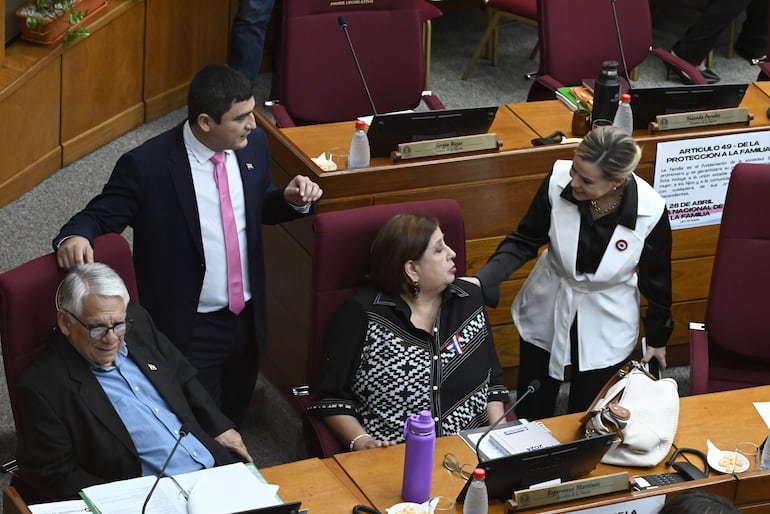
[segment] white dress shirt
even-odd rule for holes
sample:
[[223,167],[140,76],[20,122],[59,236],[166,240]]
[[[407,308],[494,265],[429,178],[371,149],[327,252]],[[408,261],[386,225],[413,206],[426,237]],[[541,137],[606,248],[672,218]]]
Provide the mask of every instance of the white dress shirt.
[[[206,269],[198,306],[198,312],[212,312],[228,307],[227,274],[225,244],[218,190],[214,178],[214,165],[211,159],[215,152],[207,147],[194,136],[188,121],[183,127],[183,137],[191,169],[200,223]],[[245,302],[251,298],[248,265],[245,211],[245,197],[237,158],[232,150],[227,150],[225,163],[238,235]]]

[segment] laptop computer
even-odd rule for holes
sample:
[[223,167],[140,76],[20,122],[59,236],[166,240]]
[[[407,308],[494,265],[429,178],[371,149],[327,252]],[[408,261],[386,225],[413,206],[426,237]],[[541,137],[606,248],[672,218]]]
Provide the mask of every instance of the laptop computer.
[[387,157],[397,148],[397,144],[418,141],[486,133],[494,120],[498,106],[457,109],[451,109],[403,113],[375,115],[367,133],[372,157]]
[[[588,474],[593,470],[616,438],[615,433],[582,439],[536,450],[481,462],[477,465],[485,470],[487,488],[489,497],[504,501],[512,497],[514,491],[528,488],[534,484],[555,479],[566,481],[572,480]],[[466,483],[457,498],[457,502],[463,502],[472,478],[472,476]]]
[[713,84],[711,85],[692,85],[667,87],[633,88],[629,91],[635,129],[646,129],[649,123],[655,120],[657,115],[738,107],[748,88],[748,84]]

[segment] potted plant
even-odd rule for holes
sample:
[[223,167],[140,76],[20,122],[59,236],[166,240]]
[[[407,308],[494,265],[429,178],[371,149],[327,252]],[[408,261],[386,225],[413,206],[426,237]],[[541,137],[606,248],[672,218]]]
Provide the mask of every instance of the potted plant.
[[55,44],[63,39],[65,46],[80,38],[85,38],[90,34],[82,24],[85,18],[96,13],[106,5],[106,0],[33,0],[16,10],[16,16],[20,19],[22,30],[22,39],[46,45]]

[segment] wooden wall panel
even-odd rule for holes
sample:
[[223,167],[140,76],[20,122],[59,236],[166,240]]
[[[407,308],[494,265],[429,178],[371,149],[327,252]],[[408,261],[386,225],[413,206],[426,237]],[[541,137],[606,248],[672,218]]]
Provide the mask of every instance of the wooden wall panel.
[[140,125],[144,120],[144,105],[142,99],[142,81],[137,79],[142,76],[144,53],[144,3],[138,0],[124,0],[110,3],[111,10],[120,9],[121,12],[112,12],[109,20],[103,25],[90,27],[92,33],[90,37],[75,44],[62,55],[62,105],[61,138],[64,151],[63,162],[67,164],[111,141],[120,135]]
[[61,167],[62,151],[59,142],[59,116],[61,67],[59,59],[46,59],[41,63],[33,57],[41,53],[34,49],[32,58],[18,48],[9,48],[4,65],[14,65],[21,69],[24,64],[40,63],[32,69],[26,69],[22,86],[11,85],[4,90],[0,106],[0,119],[5,120],[0,126],[0,205],[5,205],[39,183]]
[[187,88],[192,77],[203,65],[213,63],[226,63],[230,16],[229,2],[218,0],[190,0],[186,1],[146,0],[145,75],[144,88],[147,120],[151,120],[186,104]]

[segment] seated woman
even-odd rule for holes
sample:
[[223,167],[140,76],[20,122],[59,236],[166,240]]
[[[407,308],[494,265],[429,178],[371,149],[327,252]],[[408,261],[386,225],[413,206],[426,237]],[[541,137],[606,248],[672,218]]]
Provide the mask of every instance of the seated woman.
[[485,312],[480,288],[455,277],[454,251],[446,244],[436,218],[416,214],[399,214],[390,219],[381,229],[372,246],[370,269],[371,287],[365,287],[339,308],[330,324],[317,402],[309,409],[325,421],[338,438],[352,451],[391,445],[403,441],[403,426],[408,415],[427,409],[433,414],[438,436],[484,425],[503,415],[503,402],[508,400],[508,390],[503,384],[502,370],[494,347],[491,329]]

